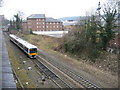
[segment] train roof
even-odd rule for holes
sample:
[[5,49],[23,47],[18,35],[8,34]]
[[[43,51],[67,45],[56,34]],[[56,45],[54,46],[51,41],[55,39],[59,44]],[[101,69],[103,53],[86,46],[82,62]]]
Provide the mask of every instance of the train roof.
[[8,35],[13,38],[23,45],[24,46],[30,49],[31,48],[38,48],[36,46],[31,44],[24,40],[18,37],[13,34]]

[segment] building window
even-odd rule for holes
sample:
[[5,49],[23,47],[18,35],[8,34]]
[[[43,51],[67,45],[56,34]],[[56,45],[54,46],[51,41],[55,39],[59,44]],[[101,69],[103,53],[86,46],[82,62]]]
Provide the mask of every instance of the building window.
[[43,23],[44,25],[44,22]]
[[36,27],[39,28],[39,26]]
[[37,24],[39,24],[38,21]]
[[44,26],[43,27],[44,29]]
[[47,26],[46,26],[47,28],[49,27]]

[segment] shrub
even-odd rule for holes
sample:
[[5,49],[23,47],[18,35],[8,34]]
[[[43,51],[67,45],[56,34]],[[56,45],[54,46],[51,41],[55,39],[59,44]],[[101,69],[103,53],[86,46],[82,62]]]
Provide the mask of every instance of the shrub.
[[96,57],[97,59],[100,55],[100,53],[98,49],[94,49],[90,52],[89,53],[89,57],[91,62],[95,62],[96,61]]
[[33,33],[32,29],[29,30],[30,34],[34,34]]

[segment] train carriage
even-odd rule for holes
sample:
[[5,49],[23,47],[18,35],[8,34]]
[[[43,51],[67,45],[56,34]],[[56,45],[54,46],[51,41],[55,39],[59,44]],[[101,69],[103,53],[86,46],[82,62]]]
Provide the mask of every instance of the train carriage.
[[38,54],[37,50],[38,50],[36,46],[31,44],[20,38],[12,34],[8,35],[10,36],[10,40],[14,43],[20,48],[31,58],[36,58],[36,57]]

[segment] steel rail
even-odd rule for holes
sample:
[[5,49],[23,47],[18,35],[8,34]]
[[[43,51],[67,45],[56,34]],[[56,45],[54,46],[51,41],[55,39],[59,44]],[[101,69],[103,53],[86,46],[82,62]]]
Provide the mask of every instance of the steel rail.
[[20,85],[23,90],[25,90],[25,89],[18,76],[13,68],[12,69],[12,70],[14,74]]
[[39,62],[41,61],[37,59],[32,61],[37,65],[37,67],[45,73],[57,86],[62,89],[64,88],[68,88],[72,89],[72,87],[63,80],[57,75],[52,71],[44,64],[41,62]]
[[[86,79],[82,76],[74,72],[62,65],[61,65],[58,63],[54,61],[54,62],[51,60],[46,60],[48,62],[55,66],[57,68],[64,73],[74,80],[85,88],[93,88],[101,90],[99,86],[98,86],[92,82]],[[40,55],[38,57],[44,61],[45,61],[45,58],[44,60]]]

